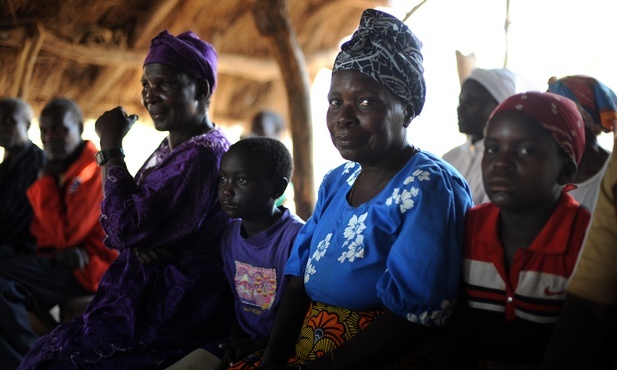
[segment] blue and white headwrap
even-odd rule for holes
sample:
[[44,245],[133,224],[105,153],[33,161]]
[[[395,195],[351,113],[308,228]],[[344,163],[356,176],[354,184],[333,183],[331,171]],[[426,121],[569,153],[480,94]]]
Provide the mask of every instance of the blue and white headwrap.
[[378,82],[406,103],[411,110],[410,114],[411,118],[419,115],[424,105],[426,93],[422,62],[423,58],[421,52],[422,43],[403,22],[391,15],[374,9],[368,9],[363,12],[358,29],[354,33],[350,41],[344,43],[334,62],[333,73],[344,70],[356,70],[368,76]]

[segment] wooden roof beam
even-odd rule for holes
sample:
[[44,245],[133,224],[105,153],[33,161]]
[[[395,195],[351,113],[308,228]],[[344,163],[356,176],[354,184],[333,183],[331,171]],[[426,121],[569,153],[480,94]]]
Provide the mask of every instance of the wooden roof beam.
[[14,96],[18,96],[26,100],[28,99],[29,87],[35,63],[44,39],[44,35],[42,34],[40,25],[35,24],[26,32],[26,36],[23,42],[21,50],[18,55],[16,63],[13,83],[9,90],[9,95]]
[[41,48],[44,51],[61,58],[73,61],[78,63],[111,67],[125,66],[128,68],[139,68],[143,62],[145,52],[141,50],[115,49],[109,49],[102,47],[91,47],[77,44],[73,44],[59,38],[46,30],[40,26],[41,32],[44,36],[44,42]]
[[253,13],[256,24],[260,32],[268,41],[279,66],[287,92],[293,147],[294,171],[293,177],[294,191],[294,199],[297,215],[306,220],[313,212],[315,201],[313,165],[313,145],[310,102],[310,88],[308,72],[303,52],[298,43],[295,32],[291,26],[288,13],[287,0],[259,0],[254,3]]
[[34,67],[40,50],[45,40],[45,36],[42,32],[41,25],[37,23],[34,28],[32,37],[29,40],[32,45],[30,48],[27,59],[26,58],[25,70],[23,75],[20,89],[18,94],[23,100],[28,100],[28,98]]
[[18,54],[16,60],[14,75],[13,83],[9,90],[9,96],[18,96],[21,85],[26,68],[28,56],[32,47],[32,42],[30,37],[26,37],[22,45],[21,50]]
[[[140,70],[148,50],[122,49],[108,49],[101,47],[96,48],[73,44],[60,39],[41,27],[42,50],[59,57],[79,63],[111,67],[115,70],[120,69],[126,70],[132,68]],[[280,70],[275,60],[254,58],[231,54],[219,54],[218,73],[242,77],[253,80],[266,82],[280,78]],[[307,61],[308,70],[330,67],[339,49],[333,49],[314,54]]]

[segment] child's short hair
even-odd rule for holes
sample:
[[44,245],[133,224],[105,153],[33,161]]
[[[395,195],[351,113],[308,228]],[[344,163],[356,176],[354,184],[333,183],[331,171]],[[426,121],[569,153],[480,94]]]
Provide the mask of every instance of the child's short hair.
[[291,153],[281,141],[266,137],[250,137],[238,141],[231,146],[230,151],[232,148],[241,149],[253,153],[263,161],[262,165],[267,177],[280,178],[284,177],[290,181],[293,170],[293,162]]

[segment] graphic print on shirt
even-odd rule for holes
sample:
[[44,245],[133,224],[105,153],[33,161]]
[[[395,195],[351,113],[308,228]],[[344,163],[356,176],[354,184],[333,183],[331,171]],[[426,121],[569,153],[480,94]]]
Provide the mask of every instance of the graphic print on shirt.
[[276,269],[256,266],[240,261],[235,261],[236,271],[234,281],[237,294],[240,300],[244,304],[259,307],[266,310],[270,309],[276,296],[277,278]]
[[74,194],[78,192],[83,182],[82,178],[78,176],[74,178],[74,179],[67,191],[69,195],[70,194]]

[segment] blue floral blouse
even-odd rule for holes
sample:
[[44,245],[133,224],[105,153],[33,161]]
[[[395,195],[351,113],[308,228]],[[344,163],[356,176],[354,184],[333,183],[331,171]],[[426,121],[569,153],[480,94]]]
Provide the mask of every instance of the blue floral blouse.
[[461,175],[448,164],[432,154],[419,151],[408,162],[381,192],[371,200],[357,207],[350,206],[346,198],[361,169],[358,163],[348,162],[329,172],[321,184],[315,211],[298,235],[286,268],[286,274],[304,278],[305,288],[312,300],[353,310],[366,310],[384,307],[412,322],[423,325],[443,325],[450,313],[459,291],[462,255],[464,215],[472,205],[469,187]]

